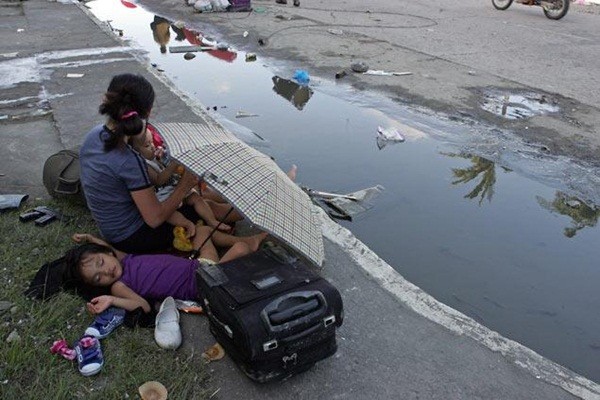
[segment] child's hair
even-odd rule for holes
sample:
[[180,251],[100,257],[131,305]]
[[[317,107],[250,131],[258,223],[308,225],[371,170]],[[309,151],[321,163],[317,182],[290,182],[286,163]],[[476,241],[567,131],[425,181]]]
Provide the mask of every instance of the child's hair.
[[154,89],[148,80],[141,75],[127,74],[121,74],[113,77],[105,94],[104,99],[99,108],[100,114],[109,116],[116,125],[114,131],[109,131],[109,137],[105,140],[104,147],[105,151],[110,151],[118,146],[123,136],[134,136],[140,133],[144,127],[144,120],[147,119],[154,103],[155,95]]
[[83,259],[88,256],[94,254],[106,254],[115,255],[112,249],[106,246],[94,243],[87,243],[75,247],[66,252],[65,257],[66,268],[64,273],[63,280],[68,286],[80,286],[85,284],[81,274],[81,264]]

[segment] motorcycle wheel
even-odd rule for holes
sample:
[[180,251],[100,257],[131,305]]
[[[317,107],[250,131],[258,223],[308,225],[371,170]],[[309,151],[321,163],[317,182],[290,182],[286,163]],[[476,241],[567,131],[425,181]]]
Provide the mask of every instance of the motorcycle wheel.
[[550,1],[542,1],[542,5],[545,16],[550,19],[554,20],[558,20],[564,17],[567,13],[569,8],[570,0],[556,0]]
[[513,0],[492,0],[492,3],[495,8],[499,10],[505,10],[510,7],[510,6],[513,2]]

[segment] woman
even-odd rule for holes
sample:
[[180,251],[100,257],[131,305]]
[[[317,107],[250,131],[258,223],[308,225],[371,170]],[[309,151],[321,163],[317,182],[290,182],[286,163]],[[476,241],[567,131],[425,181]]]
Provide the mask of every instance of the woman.
[[[150,82],[140,75],[122,74],[113,77],[99,109],[100,114],[107,116],[107,123],[94,127],[87,135],[80,150],[81,180],[88,206],[104,238],[115,248],[124,252],[137,254],[163,251],[171,248],[173,237],[173,226],[165,222],[177,210],[190,189],[198,184],[198,179],[194,174],[186,170],[170,196],[161,203],[156,196],[154,186],[150,180],[144,158],[129,145],[135,137],[144,133],[146,123],[154,102],[155,94]],[[256,250],[256,237],[236,237],[217,231],[210,238],[216,246],[229,247],[241,241],[251,245],[252,251]],[[199,218],[190,210],[183,206],[180,211],[195,222]]]

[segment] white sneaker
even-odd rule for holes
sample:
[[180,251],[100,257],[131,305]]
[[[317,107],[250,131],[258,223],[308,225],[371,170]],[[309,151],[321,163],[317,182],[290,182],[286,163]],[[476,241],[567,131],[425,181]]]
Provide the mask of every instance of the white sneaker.
[[157,315],[155,321],[155,330],[154,332],[155,340],[160,347],[166,349],[176,349],[181,345],[182,337],[179,322],[179,311],[178,311],[173,297],[167,297],[163,302]]

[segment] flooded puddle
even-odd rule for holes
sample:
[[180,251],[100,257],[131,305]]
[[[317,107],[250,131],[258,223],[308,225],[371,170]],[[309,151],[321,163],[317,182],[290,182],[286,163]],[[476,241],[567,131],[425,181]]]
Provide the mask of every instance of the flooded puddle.
[[553,100],[544,95],[531,92],[522,94],[517,94],[506,92],[492,91],[484,94],[484,99],[481,108],[496,115],[511,120],[528,118],[533,116],[558,112],[559,108]]
[[[441,301],[461,311],[506,336],[596,381],[600,381],[600,318],[598,314],[600,270],[600,231],[597,226],[600,211],[588,199],[593,200],[600,176],[561,158],[548,159],[505,133],[483,127],[462,125],[431,113],[403,108],[378,96],[356,92],[342,83],[327,82],[311,77],[309,86],[300,85],[292,78],[296,70],[306,68],[273,60],[246,61],[246,54],[235,49],[194,52],[195,57],[186,60],[183,53],[169,53],[171,46],[203,46],[201,27],[190,27],[155,16],[140,8],[126,8],[117,0],[99,0],[86,3],[97,17],[123,32],[124,38],[147,51],[150,62],[180,88],[206,106],[229,129],[251,139],[286,171],[292,163],[298,166],[298,183],[324,192],[347,193],[379,185],[386,189],[373,200],[373,207],[342,223],[400,273]],[[557,112],[526,93],[507,98],[506,115],[528,115],[539,112]],[[399,132],[404,140],[381,147],[378,129]],[[577,195],[565,179],[574,180],[592,192]],[[168,121],[157,103],[153,112],[157,120]],[[497,93],[496,97],[500,116],[505,94]]]

